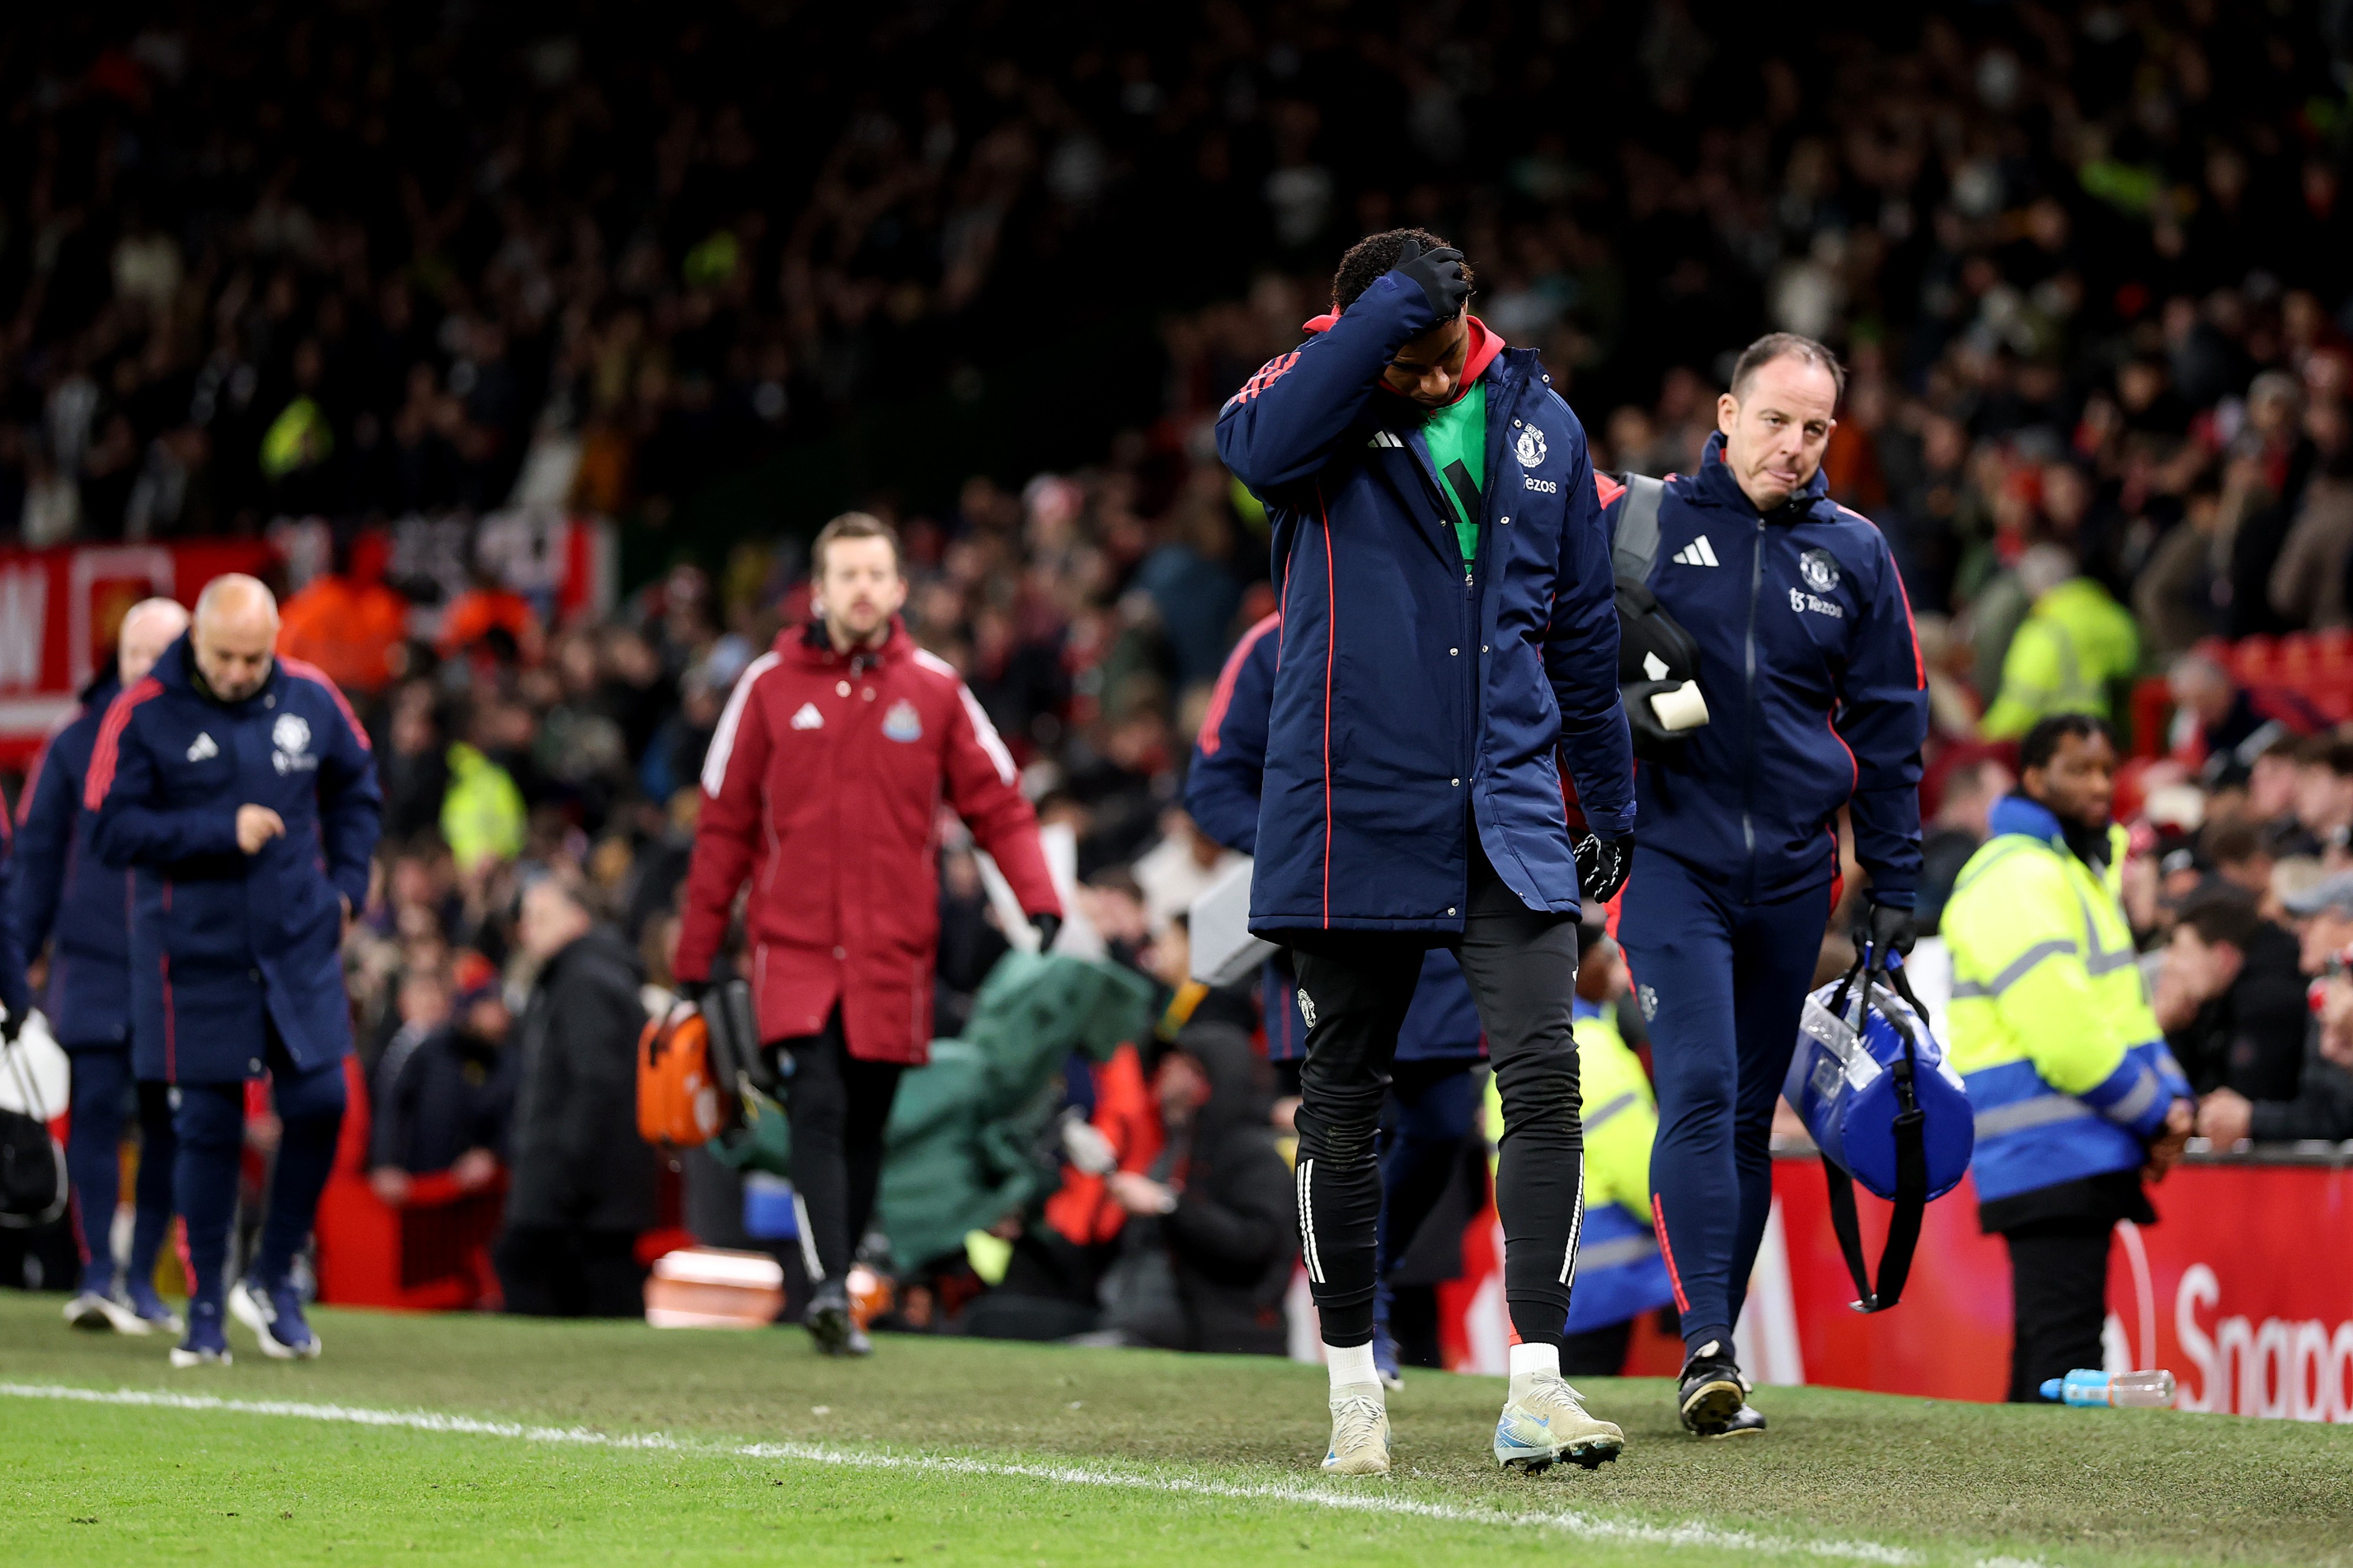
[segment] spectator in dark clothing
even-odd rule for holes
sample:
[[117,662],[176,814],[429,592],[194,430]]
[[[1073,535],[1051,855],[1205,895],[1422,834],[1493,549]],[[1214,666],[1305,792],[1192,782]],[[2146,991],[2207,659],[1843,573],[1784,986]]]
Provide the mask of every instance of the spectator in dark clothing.
[[2253,900],[2237,888],[2215,885],[2200,889],[2185,902],[2164,960],[2155,999],[2156,1015],[2193,1087],[2201,1095],[2225,1087],[2253,1100],[2293,1098],[2300,1073],[2308,1014],[2295,938],[2261,917]]
[[514,1055],[504,1047],[511,1022],[495,972],[479,954],[460,959],[460,986],[446,1023],[426,1030],[403,1029],[389,1046],[375,1074],[370,1152],[370,1184],[385,1203],[397,1206],[407,1199],[412,1175],[447,1172],[462,1189],[480,1188],[495,1178],[504,1152],[515,1095]]
[[1989,836],[1988,819],[1990,809],[2015,784],[2008,769],[1992,757],[1959,763],[1946,773],[1938,809],[1923,836],[1923,865],[1916,916],[1920,930],[1933,934],[1961,869]]
[[2229,1088],[2219,1089],[2203,1097],[2196,1131],[2217,1147],[2226,1149],[2243,1140],[2266,1142],[2316,1140],[2337,1142],[2353,1139],[2353,978],[2339,969],[2323,983],[2317,1017],[2308,1034],[2301,1077],[2293,1098],[2254,1100]]
[[1282,1354],[1287,1340],[1282,1301],[1297,1249],[1290,1178],[1269,1126],[1270,1084],[1245,1033],[1228,1024],[1189,1024],[1155,1076],[1154,1090],[1168,1141],[1147,1173],[1120,1172],[1106,1179],[1111,1196],[1127,1210],[1120,1256],[1104,1282],[1105,1324],[1128,1342],[1174,1349],[1233,1353]]
[[530,884],[522,898],[518,935],[541,969],[514,1031],[522,1078],[512,1133],[512,1186],[496,1261],[509,1311],[550,1316],[633,1316],[641,1310],[644,1270],[634,1253],[638,1235],[656,1223],[653,1153],[637,1133],[635,1095],[636,1046],[644,1020],[637,959],[622,938],[587,908],[586,890],[550,875]]
[[438,827],[448,780],[446,749],[436,710],[437,697],[430,683],[419,679],[402,686],[392,700],[387,745],[380,755],[379,771],[385,797],[385,822],[386,838],[405,843],[422,831]]
[[2244,778],[2259,757],[2282,736],[2307,736],[2329,728],[2327,720],[2303,693],[2279,687],[2250,689],[2238,684],[2215,654],[2204,648],[2183,655],[2168,674],[2168,689],[2176,703],[2196,721],[2202,779],[2210,787]]

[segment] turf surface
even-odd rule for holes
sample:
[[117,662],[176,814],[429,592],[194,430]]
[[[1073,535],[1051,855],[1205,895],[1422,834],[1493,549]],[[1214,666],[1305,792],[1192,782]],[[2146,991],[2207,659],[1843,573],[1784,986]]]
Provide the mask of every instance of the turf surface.
[[[1501,1382],[1422,1373],[1390,1401],[1398,1468],[1388,1479],[1343,1484],[1315,1472],[1326,1433],[1321,1371],[1259,1361],[888,1338],[870,1363],[821,1361],[796,1330],[747,1334],[650,1331],[640,1326],[319,1312],[326,1358],[295,1365],[264,1361],[239,1329],[235,1368],[172,1373],[161,1342],[72,1334],[58,1321],[59,1298],[1,1294],[0,1560],[15,1564],[194,1559],[298,1563],[690,1563],[790,1558],[797,1563],[1439,1563],[1528,1552],[1580,1564],[1750,1563],[1790,1554],[1926,1564],[2035,1559],[2052,1565],[2194,1562],[2353,1564],[2353,1430],[2166,1412],[2018,1410],[1807,1389],[1764,1391],[1772,1432],[1742,1444],[1700,1444],[1676,1433],[1662,1383],[1595,1380],[1588,1403],[1629,1430],[1626,1458],[1593,1474],[1564,1468],[1533,1479],[1499,1475],[1486,1451]],[[31,1395],[59,1388],[198,1398],[196,1405],[95,1403]],[[476,1419],[439,1430],[419,1412]]]

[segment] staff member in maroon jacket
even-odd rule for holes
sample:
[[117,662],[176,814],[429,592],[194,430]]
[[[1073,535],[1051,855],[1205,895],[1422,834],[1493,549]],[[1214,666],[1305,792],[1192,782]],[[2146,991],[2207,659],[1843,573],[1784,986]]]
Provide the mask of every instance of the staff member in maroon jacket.
[[703,794],[674,971],[689,996],[699,994],[746,879],[745,941],[761,1037],[790,1058],[786,1097],[804,1257],[817,1287],[807,1321],[820,1349],[861,1355],[869,1346],[849,1317],[845,1277],[873,1206],[881,1170],[883,1131],[901,1070],[927,1060],[937,931],[935,809],[944,795],[997,861],[1044,942],[1050,942],[1062,919],[1031,808],[1018,791],[1013,758],[952,666],[916,647],[896,616],[907,594],[895,533],[875,517],[849,512],[828,523],[812,545],[817,618],[785,632],[740,678],[713,735],[702,776]]

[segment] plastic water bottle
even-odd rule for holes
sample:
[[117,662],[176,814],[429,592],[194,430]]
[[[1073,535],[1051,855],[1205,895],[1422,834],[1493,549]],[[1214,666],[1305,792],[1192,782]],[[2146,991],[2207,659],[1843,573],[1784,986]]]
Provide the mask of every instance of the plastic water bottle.
[[2135,1371],[2112,1373],[2098,1370],[2077,1369],[2067,1373],[2064,1378],[2045,1380],[2039,1388],[2043,1398],[2073,1406],[2163,1407],[2173,1405],[2176,1390],[2175,1375],[2165,1370]]

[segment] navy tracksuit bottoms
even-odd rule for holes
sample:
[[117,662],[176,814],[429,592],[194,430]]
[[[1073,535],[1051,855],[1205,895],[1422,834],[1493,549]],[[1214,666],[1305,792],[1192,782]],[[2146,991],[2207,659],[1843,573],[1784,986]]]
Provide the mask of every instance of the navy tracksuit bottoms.
[[1714,1339],[1728,1348],[1772,1204],[1769,1131],[1831,909],[1831,885],[1826,882],[1767,901],[1747,903],[1672,857],[1640,849],[1622,900],[1619,934],[1649,1026],[1660,1121],[1651,1166],[1654,1216],[1673,1288],[1687,1350],[1695,1352]]
[[127,1264],[130,1279],[150,1279],[172,1217],[175,1137],[164,1084],[133,1082],[130,1047],[117,1043],[68,1046],[71,1071],[71,1121],[65,1152],[72,1191],[75,1234],[82,1261],[81,1291],[111,1296],[118,1285],[117,1263],[111,1249],[111,1227],[120,1196],[120,1148],[124,1126],[135,1097],[142,1145],[135,1187],[135,1221]]
[[[346,1104],[346,1087],[342,1061],[305,1070],[293,1062],[271,1026],[267,1043],[273,1106],[281,1128],[270,1172],[268,1206],[258,1247],[247,1271],[257,1282],[272,1286],[285,1278],[310,1235],[333,1159]],[[177,1144],[174,1192],[185,1226],[192,1273],[191,1320],[218,1315],[226,1294],[231,1233],[238,1205],[240,1162],[245,1130],[245,1083],[233,1081],[176,1084],[170,1091]]]

